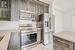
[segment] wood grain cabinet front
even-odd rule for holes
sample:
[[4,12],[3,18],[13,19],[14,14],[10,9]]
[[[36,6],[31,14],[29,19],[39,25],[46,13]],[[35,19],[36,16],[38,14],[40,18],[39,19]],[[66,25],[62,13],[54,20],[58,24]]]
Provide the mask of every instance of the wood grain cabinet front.
[[6,50],[20,50],[20,33],[18,32],[12,32],[11,35],[9,42],[8,49]]
[[68,41],[58,37],[54,36],[53,40],[54,42],[54,47],[53,45],[54,49],[55,50],[73,50],[73,42]]
[[11,0],[0,0],[0,21],[10,21],[11,15]]
[[75,42],[73,47],[74,49],[75,50]]
[[49,0],[38,0],[47,4],[49,4]]

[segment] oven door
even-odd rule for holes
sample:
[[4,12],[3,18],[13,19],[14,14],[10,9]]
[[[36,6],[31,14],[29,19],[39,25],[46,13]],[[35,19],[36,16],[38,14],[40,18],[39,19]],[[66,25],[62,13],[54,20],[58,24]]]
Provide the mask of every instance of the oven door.
[[22,48],[31,46],[32,45],[37,43],[37,33],[35,32],[21,32],[21,44]]

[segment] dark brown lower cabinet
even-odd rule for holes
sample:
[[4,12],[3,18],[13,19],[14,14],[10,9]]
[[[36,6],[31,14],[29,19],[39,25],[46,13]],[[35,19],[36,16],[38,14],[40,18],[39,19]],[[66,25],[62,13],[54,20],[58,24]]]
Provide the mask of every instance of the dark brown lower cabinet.
[[54,47],[53,50],[74,50],[74,47],[73,42],[68,41],[58,37],[54,36],[53,41],[54,42],[53,47]]
[[20,33],[18,32],[12,32],[11,35],[9,43],[8,48],[7,50],[20,50]]
[[74,44],[74,50],[75,50],[75,42]]

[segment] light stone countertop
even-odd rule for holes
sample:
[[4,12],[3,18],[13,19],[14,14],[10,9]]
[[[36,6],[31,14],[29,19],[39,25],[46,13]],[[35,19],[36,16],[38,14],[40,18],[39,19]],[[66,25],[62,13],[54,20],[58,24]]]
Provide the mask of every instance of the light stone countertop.
[[54,33],[54,36],[67,40],[73,42],[75,42],[75,32],[67,31],[62,32]]
[[10,38],[11,34],[11,32],[17,31],[15,30],[0,30],[0,36],[4,36],[2,40],[0,42],[0,50],[7,50]]

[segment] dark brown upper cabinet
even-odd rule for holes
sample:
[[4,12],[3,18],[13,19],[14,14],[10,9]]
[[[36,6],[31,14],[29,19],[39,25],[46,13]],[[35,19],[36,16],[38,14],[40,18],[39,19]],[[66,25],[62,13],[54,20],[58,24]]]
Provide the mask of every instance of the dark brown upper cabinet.
[[0,0],[0,21],[10,21],[11,19],[11,1],[9,0]]

